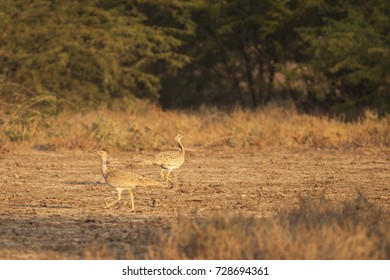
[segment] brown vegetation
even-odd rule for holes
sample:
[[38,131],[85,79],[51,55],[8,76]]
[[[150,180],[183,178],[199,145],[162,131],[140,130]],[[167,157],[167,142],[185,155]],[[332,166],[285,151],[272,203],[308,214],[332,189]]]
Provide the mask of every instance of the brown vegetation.
[[[351,5],[352,1],[269,1],[192,1],[86,1],[0,1],[0,62],[0,241],[0,258],[31,259],[106,259],[110,258],[167,259],[389,259],[390,158],[389,41],[389,6],[385,0]],[[172,150],[176,133],[182,133],[187,159],[175,174],[176,189],[136,188],[137,209],[132,213],[124,199],[116,209],[104,209],[104,202],[112,200],[112,193],[102,179],[97,158],[90,151],[105,149],[112,155],[109,165],[119,170],[133,169],[143,175],[160,181],[159,170],[136,165],[160,150]],[[165,111],[151,101],[165,107],[182,109]],[[211,106],[227,106],[225,111]],[[306,115],[299,112],[322,115]]]
[[74,114],[70,112],[64,112],[57,115],[44,115],[30,107],[14,107],[8,111],[0,111],[0,142],[3,151],[10,150],[16,146],[27,146],[43,150],[70,149],[92,150],[102,147],[129,151],[152,150],[169,147],[172,141],[172,136],[179,132],[183,133],[186,137],[186,145],[191,148],[210,146],[245,147],[251,146],[262,147],[279,147],[290,148],[302,146],[328,148],[347,148],[390,147],[390,115],[380,118],[372,111],[367,111],[364,117],[352,123],[338,119],[298,114],[294,109],[288,109],[277,107],[270,107],[253,111],[236,108],[230,112],[223,112],[211,109],[205,109],[197,112],[187,111],[165,111],[155,106],[145,103],[138,102],[129,107],[113,104],[111,110],[105,107],[91,112]]
[[[366,111],[365,117],[353,123],[337,119],[298,114],[294,109],[270,107],[253,111],[236,108],[228,113],[206,108],[200,111],[164,111],[150,104],[137,102],[135,107],[116,103],[90,112],[48,114],[33,109],[33,105],[21,107],[3,106],[0,115],[0,143],[2,152],[0,202],[2,209],[0,240],[0,258],[33,259],[61,259],[72,258],[103,259],[129,258],[144,259],[390,259],[390,234],[388,180],[388,154],[390,143],[390,115],[379,119],[373,111]],[[173,136],[178,132],[184,134],[183,142],[188,152],[186,161],[173,180],[178,184],[176,189],[168,190],[136,189],[137,211],[132,213],[127,205],[119,205],[117,209],[104,210],[104,202],[114,198],[108,187],[97,181],[101,179],[98,160],[90,151],[103,148],[113,153],[113,167],[126,170],[135,162],[140,162],[158,150],[173,149],[174,143]],[[158,169],[133,167],[143,175],[159,180]],[[354,199],[356,188],[363,192]]]
[[354,200],[341,203],[335,206],[324,197],[315,199],[308,197],[301,200],[299,208],[291,213],[281,213],[270,219],[259,219],[242,216],[220,216],[206,219],[198,218],[193,220],[183,217],[174,223],[169,233],[162,237],[161,245],[152,247],[149,252],[149,257],[153,259],[288,259],[390,259],[390,218],[384,211],[368,202],[367,198],[360,194]]

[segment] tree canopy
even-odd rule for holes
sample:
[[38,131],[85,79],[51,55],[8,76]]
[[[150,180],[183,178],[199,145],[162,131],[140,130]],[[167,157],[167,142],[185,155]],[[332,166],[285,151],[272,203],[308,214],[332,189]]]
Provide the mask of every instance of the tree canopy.
[[[47,93],[77,101],[87,101],[102,100],[129,95],[144,97],[158,97],[161,86],[162,75],[153,70],[160,64],[168,68],[179,68],[189,61],[189,57],[176,51],[183,41],[178,37],[191,33],[191,26],[182,23],[185,11],[179,15],[180,5],[164,5],[154,1],[134,1],[130,3],[126,1],[2,1],[1,8],[0,43],[2,47],[0,58],[1,74],[14,81],[25,85],[39,93]],[[169,13],[165,20],[156,24],[145,14],[152,8],[147,6],[157,6],[159,14]]]
[[235,105],[254,107],[263,106],[272,101],[292,101],[300,108],[307,111],[320,110],[330,113],[348,112],[353,113],[367,107],[375,108],[382,113],[390,111],[390,75],[388,69],[390,62],[390,6],[387,0],[315,0],[218,0],[214,1],[200,0],[112,0],[67,1],[45,0],[0,1],[0,94],[3,99],[14,97],[6,84],[17,84],[29,89],[20,93],[28,98],[32,95],[46,95],[78,104],[97,103],[115,98],[135,97],[152,99],[166,107],[196,107],[202,104]]

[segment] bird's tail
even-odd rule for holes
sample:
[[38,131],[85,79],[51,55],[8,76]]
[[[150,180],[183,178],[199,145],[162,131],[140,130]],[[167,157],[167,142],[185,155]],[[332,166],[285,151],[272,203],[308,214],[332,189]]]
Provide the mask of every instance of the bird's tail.
[[148,185],[152,186],[153,187],[166,187],[166,185],[154,180],[150,179],[148,179]]

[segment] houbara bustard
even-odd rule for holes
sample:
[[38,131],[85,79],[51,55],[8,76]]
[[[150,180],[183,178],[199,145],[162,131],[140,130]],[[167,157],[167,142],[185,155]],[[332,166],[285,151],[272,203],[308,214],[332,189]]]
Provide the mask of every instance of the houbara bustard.
[[[151,159],[145,161],[140,164],[145,165],[150,164],[159,166],[162,168],[160,173],[161,177],[165,179],[167,186],[170,182],[173,186],[173,181],[169,178],[170,173],[175,169],[179,168],[183,164],[185,160],[185,150],[181,140],[184,136],[178,133],[174,138],[180,150],[172,151],[167,151],[161,152],[156,155]],[[165,176],[164,172],[165,168],[168,170]]]
[[101,160],[101,171],[103,176],[105,180],[109,185],[117,190],[118,199],[104,207],[107,208],[113,205],[121,200],[121,195],[124,190],[128,190],[130,194],[131,200],[132,211],[134,211],[134,198],[131,189],[138,187],[152,186],[165,187],[158,182],[133,172],[121,170],[115,170],[109,171],[106,164],[107,162],[107,153],[104,151],[97,151],[96,153],[100,156]]

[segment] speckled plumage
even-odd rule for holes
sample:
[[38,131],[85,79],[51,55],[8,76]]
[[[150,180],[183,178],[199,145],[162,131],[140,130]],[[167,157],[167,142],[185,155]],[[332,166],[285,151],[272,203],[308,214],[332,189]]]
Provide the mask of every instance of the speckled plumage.
[[134,210],[134,201],[133,194],[130,190],[136,187],[152,186],[156,186],[161,187],[161,184],[153,180],[133,172],[121,170],[117,170],[109,171],[106,166],[107,154],[105,151],[98,151],[97,153],[101,158],[101,170],[102,174],[106,181],[109,185],[117,190],[118,196],[117,200],[107,205],[106,208],[111,206],[121,200],[121,194],[124,190],[128,190],[131,196],[132,210]]
[[133,172],[119,170],[115,170],[113,171],[108,171],[106,175],[107,176],[103,176],[108,184],[113,187],[116,188],[133,188],[139,186],[161,186],[161,184],[153,180]]
[[[178,168],[184,163],[185,159],[185,152],[183,144],[181,142],[182,137],[183,139],[183,135],[179,134],[175,135],[175,140],[180,149],[181,150],[175,151],[166,151],[159,153],[156,155],[151,159],[143,162],[143,164],[151,164],[156,165],[161,167],[162,169],[160,173],[162,177],[166,179],[166,183],[168,184],[168,182],[172,183],[172,179],[169,179],[169,175],[172,171],[173,170]],[[164,175],[164,169],[167,169],[168,171],[166,175]]]
[[181,151],[165,151],[167,152],[162,152],[156,155],[153,161],[153,164],[159,166],[164,169],[176,169],[180,167],[184,162],[185,161],[184,156]]

